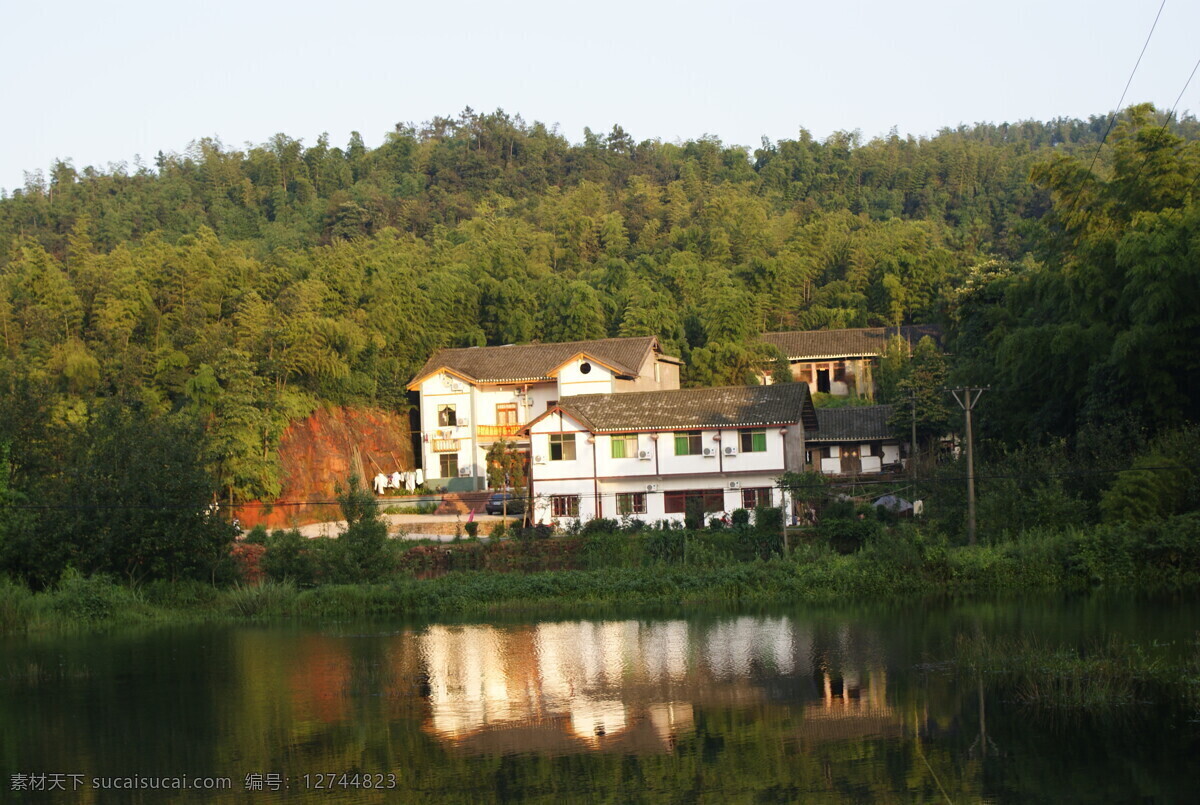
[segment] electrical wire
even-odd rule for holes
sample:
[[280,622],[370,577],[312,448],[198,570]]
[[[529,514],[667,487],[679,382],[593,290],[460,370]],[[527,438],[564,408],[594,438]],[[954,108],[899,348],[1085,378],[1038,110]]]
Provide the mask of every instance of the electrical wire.
[[1092,178],[1092,173],[1100,152],[1113,128],[1120,113],[1126,95],[1155,30],[1167,0],[1163,0],[1136,62],[1118,102],[1116,109],[1110,115],[1108,124],[1094,154],[1086,174],[1076,194],[1070,210],[1063,220],[1068,220],[1073,217],[1087,181]]

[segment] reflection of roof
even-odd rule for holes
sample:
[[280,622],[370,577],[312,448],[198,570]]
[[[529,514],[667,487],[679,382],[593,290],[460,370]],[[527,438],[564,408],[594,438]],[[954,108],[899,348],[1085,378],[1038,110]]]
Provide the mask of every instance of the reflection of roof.
[[571,396],[560,401],[559,407],[591,431],[597,433],[651,430],[748,427],[789,424],[803,422],[806,430],[816,426],[815,414],[805,383],[785,383],[768,386],[743,386]]
[[[655,337],[630,337],[568,342],[446,349],[436,351],[418,372],[409,387],[414,386],[426,377],[444,368],[475,382],[532,382],[552,379],[554,371],[573,358],[582,354],[615,370],[618,375],[635,377],[648,352],[659,348]],[[678,363],[678,359],[662,356],[663,360]]]
[[879,406],[828,408],[815,409],[819,428],[814,432],[807,433],[805,437],[807,442],[826,442],[891,440],[896,438],[888,424],[888,420],[892,414],[893,405],[880,405]]
[[914,345],[924,336],[930,336],[940,343],[941,329],[936,325],[909,325],[898,327],[859,328],[835,330],[781,332],[763,334],[763,340],[781,350],[790,360],[825,359],[881,355],[889,339],[897,334]]

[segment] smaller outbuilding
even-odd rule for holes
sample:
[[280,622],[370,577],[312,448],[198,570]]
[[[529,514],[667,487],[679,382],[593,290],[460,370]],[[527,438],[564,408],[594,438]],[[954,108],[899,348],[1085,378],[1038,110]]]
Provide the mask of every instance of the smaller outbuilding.
[[892,405],[816,409],[817,431],[806,434],[806,461],[810,468],[828,475],[863,475],[902,471],[901,443],[888,424],[894,410]]

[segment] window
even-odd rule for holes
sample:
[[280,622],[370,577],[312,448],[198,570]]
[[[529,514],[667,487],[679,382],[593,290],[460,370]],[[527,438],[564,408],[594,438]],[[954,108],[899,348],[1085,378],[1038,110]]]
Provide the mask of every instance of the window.
[[675,442],[675,455],[700,455],[702,451],[700,431],[690,431],[686,432],[675,432],[674,436]]
[[611,458],[636,458],[638,453],[638,438],[636,434],[615,434],[611,436]]
[[741,452],[745,453],[754,452],[765,452],[767,447],[765,430],[753,430],[749,431],[742,431],[740,435],[741,448]]
[[438,425],[442,427],[452,427],[457,426],[456,408],[454,404],[443,404],[438,406]]
[[440,473],[440,477],[445,478],[457,477],[458,473],[458,458],[457,454],[443,454],[439,456]]
[[748,509],[752,509],[758,506],[769,506],[772,504],[771,497],[771,488],[767,487],[765,488],[748,488],[742,490],[742,507]]
[[577,518],[579,515],[579,495],[552,495],[550,499],[551,505],[551,513],[552,517],[570,517]]
[[574,461],[576,457],[576,445],[575,434],[553,434],[549,436],[550,456],[550,460]]
[[701,499],[703,504],[703,509],[706,513],[724,510],[724,491],[720,489],[711,489],[707,490],[697,490],[669,491],[664,493],[665,514],[679,514],[686,513],[688,499]]
[[592,367],[590,363],[585,361],[580,364],[579,369],[580,373],[585,375],[591,373]]
[[616,495],[617,511],[618,515],[623,515],[644,514],[647,512],[646,501],[646,493],[642,492],[634,492],[632,493],[619,493]]
[[517,403],[504,403],[496,405],[496,421],[497,425],[516,425],[520,424],[517,416]]
[[558,400],[548,400],[546,404],[546,410],[548,411],[552,409],[558,405]]

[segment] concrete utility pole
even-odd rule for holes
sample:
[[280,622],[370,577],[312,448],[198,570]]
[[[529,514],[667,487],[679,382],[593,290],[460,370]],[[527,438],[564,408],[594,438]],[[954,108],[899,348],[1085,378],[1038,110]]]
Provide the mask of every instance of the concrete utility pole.
[[972,410],[987,387],[962,387],[955,389],[948,389],[965,413],[968,470],[967,479],[968,505],[968,519],[967,523],[968,537],[968,544],[973,546],[977,543],[976,530],[975,480],[973,462],[973,455]]
[[910,464],[910,478],[914,481],[917,477],[917,461],[918,457],[917,434],[917,397],[915,389],[910,392],[911,412],[911,431],[910,454],[909,458]]

